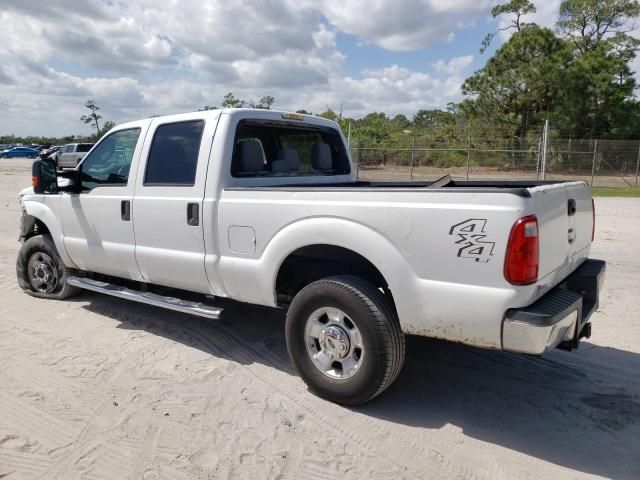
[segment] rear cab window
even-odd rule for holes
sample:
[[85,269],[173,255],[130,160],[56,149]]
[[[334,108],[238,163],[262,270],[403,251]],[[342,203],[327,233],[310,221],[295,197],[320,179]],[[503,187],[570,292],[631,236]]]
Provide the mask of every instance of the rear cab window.
[[235,136],[231,172],[233,177],[282,177],[344,175],[350,173],[350,166],[346,150],[339,132],[332,128],[314,125],[293,125],[287,122],[248,120],[241,120],[238,125]]
[[78,144],[77,147],[76,152],[87,152],[92,148],[93,144]]
[[197,120],[158,125],[150,149],[144,180],[144,186],[194,186],[200,146],[205,123],[203,120]]

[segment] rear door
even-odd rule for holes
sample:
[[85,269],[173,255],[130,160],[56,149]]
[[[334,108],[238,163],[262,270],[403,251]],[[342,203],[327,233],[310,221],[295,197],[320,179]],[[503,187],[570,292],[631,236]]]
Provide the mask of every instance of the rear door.
[[576,268],[588,255],[592,237],[592,229],[593,223],[590,187],[584,182],[567,182],[530,188],[534,210],[538,218],[539,228],[540,249],[539,278],[543,284],[557,284]]
[[192,119],[167,123],[167,120],[157,119],[152,122],[145,144],[137,177],[132,210],[136,241],[135,256],[142,275],[146,282],[205,293],[209,293],[210,289],[205,270],[205,254],[202,211],[207,167],[216,120]]

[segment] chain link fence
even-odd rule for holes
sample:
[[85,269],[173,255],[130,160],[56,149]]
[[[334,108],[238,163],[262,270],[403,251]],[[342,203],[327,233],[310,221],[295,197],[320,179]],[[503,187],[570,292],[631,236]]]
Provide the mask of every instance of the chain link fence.
[[435,141],[419,144],[413,139],[408,139],[404,144],[388,146],[377,145],[373,146],[354,141],[350,147],[352,158],[358,166],[358,175],[361,180],[382,181],[407,180],[432,180],[449,173],[454,179],[480,180],[485,179],[509,179],[584,180],[594,187],[638,187],[638,180],[640,161],[640,141],[612,140],[594,140],[550,139],[546,142],[541,138],[527,141],[506,139],[476,139],[470,138],[465,141]]

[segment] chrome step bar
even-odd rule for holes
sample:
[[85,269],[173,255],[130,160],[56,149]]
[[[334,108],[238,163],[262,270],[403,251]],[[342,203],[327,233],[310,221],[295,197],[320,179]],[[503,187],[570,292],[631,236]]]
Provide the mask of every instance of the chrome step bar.
[[117,285],[102,281],[79,277],[70,277],[65,281],[69,284],[84,289],[154,306],[170,310],[186,313],[211,319],[218,319],[223,309],[218,307],[209,306],[202,303],[157,294],[149,292],[141,292]]

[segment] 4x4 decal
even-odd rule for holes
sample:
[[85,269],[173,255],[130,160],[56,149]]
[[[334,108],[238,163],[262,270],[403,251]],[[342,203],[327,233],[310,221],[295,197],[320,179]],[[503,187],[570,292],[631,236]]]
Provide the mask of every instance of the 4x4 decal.
[[487,219],[469,219],[455,225],[450,228],[449,235],[456,235],[459,239],[454,243],[459,246],[457,256],[461,258],[471,258],[478,262],[488,262],[493,253],[495,242],[486,241],[485,227],[487,222]]

